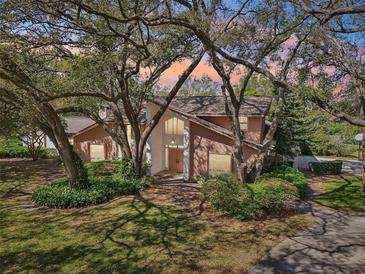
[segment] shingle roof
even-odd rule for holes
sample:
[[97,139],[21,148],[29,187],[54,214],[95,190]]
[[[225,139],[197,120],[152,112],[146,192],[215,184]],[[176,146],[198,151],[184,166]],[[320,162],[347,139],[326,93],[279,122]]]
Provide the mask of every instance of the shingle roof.
[[[188,114],[192,114],[198,116],[226,115],[225,104],[223,96],[198,96],[180,97],[178,96],[173,99],[170,106],[180,110]],[[242,105],[240,109],[240,114],[245,116],[256,115],[266,115],[269,111],[272,99],[268,97],[246,96]]]
[[64,117],[65,123],[66,123],[66,127],[65,130],[68,135],[73,135],[78,132],[86,128],[95,123],[92,119],[86,117],[78,116],[76,117]]
[[[209,129],[213,130],[218,133],[231,139],[233,139],[233,136],[232,131],[208,121],[194,114],[187,113],[185,110],[178,109],[172,102],[169,106],[169,110],[178,114],[189,120]],[[150,99],[150,101],[158,105],[162,105],[166,103],[166,102],[165,98],[161,97],[154,97]],[[255,148],[262,147],[262,144],[257,143],[247,139],[243,141],[246,143],[246,144]]]

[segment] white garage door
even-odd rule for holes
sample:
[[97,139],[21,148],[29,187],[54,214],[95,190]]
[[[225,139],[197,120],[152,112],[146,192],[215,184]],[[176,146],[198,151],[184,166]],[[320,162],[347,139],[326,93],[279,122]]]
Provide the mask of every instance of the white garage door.
[[90,145],[90,157],[91,161],[105,160],[104,153],[104,145]]
[[231,172],[231,155],[219,154],[215,154],[209,153],[209,174],[211,175],[224,172]]

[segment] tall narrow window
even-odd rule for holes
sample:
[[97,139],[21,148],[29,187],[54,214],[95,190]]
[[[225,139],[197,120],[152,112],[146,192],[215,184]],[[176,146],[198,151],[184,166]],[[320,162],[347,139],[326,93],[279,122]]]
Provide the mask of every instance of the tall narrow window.
[[240,116],[239,118],[240,126],[241,130],[247,130],[247,127],[248,121],[247,117],[243,116]]
[[165,121],[165,134],[168,135],[183,135],[184,127],[184,121],[174,117],[175,118],[171,118]]

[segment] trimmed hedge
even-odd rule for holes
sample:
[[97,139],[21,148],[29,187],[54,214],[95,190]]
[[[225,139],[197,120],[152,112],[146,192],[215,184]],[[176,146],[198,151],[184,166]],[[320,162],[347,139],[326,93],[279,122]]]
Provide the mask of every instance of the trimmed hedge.
[[298,192],[299,195],[301,199],[305,198],[307,194],[309,189],[308,182],[306,178],[303,173],[296,169],[288,165],[282,164],[283,165],[278,165],[273,167],[271,171],[271,172],[263,174],[258,178],[257,178],[256,182],[259,182],[268,178],[278,178],[282,179],[291,183],[297,188]]
[[319,175],[336,175],[341,174],[342,168],[342,163],[344,162],[337,160],[333,161],[323,162],[315,162],[311,163],[311,168],[314,174]]
[[98,204],[110,199],[114,196],[119,195],[135,194],[141,191],[145,187],[145,182],[141,180],[127,179],[116,176],[106,176],[104,177],[90,177],[90,186],[86,189],[71,189],[67,180],[64,179],[57,182],[39,187],[32,195],[32,200],[39,206],[46,206],[54,208],[68,208],[79,207]]
[[241,220],[254,219],[259,219],[281,210],[288,205],[288,202],[295,199],[297,194],[295,187],[283,180],[278,179],[270,180],[265,180],[258,183],[250,184],[243,184],[233,176],[229,175],[219,175],[221,176],[212,177],[205,179],[199,179],[203,186],[203,191],[210,205],[216,209],[228,213],[228,214]]

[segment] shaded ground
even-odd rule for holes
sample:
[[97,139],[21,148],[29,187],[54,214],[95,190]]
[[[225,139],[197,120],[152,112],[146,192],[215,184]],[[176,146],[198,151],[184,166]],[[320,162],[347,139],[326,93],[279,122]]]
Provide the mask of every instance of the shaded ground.
[[[365,273],[365,198],[361,196],[360,190],[361,182],[361,178],[350,176],[322,176],[320,177],[310,177],[310,183],[313,190],[312,198],[314,201],[306,205],[303,210],[309,211],[318,222],[318,226],[296,236],[289,237],[271,250],[264,260],[259,263],[250,273],[319,273],[323,274],[332,273]],[[344,211],[355,210],[360,212],[354,213],[346,213],[333,210],[333,208]],[[324,207],[320,205],[325,205],[331,207]]]
[[294,237],[290,237],[282,242],[271,250],[268,256],[255,267],[250,273],[316,273],[321,274],[334,273],[365,273],[365,213],[360,213],[348,215],[323,208],[317,207],[310,209],[313,215],[321,224],[312,229]]
[[208,213],[198,190],[192,185],[182,186],[160,185],[148,190],[141,195],[116,198],[106,204],[77,209],[41,209],[34,207],[31,201],[31,193],[38,186],[63,175],[60,168],[51,161],[0,161],[0,273],[47,273],[51,272],[64,273],[226,273],[244,273],[250,268],[274,246],[289,235],[293,235],[312,224],[311,219],[305,215],[293,216],[289,218],[280,218],[259,222],[241,222],[214,214]]
[[342,177],[333,180],[319,183],[312,185],[317,189],[317,193],[314,197],[316,203],[327,207],[341,211],[348,212],[354,211],[361,212],[365,212],[365,198],[362,193],[362,178],[354,176],[350,177]]

